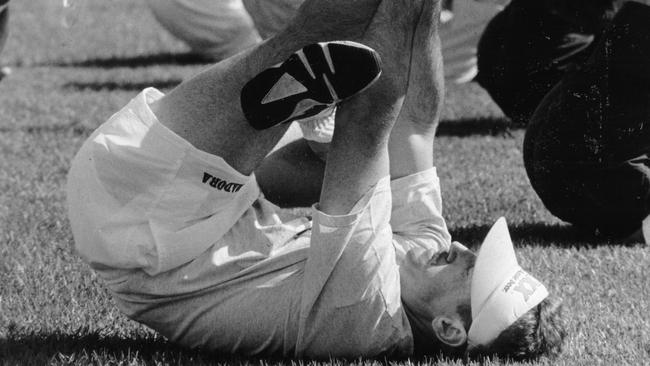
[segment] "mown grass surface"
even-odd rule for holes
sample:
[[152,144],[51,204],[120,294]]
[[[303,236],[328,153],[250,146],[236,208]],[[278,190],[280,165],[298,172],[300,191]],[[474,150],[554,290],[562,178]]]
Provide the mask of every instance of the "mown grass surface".
[[[64,183],[70,160],[88,134],[147,85],[167,90],[205,66],[185,54],[185,48],[160,30],[140,0],[78,0],[66,14],[55,0],[12,1],[11,36],[0,60],[13,68],[14,73],[0,83],[0,365],[78,364],[241,364],[312,363],[287,360],[245,359],[188,351],[171,345],[152,332],[120,315],[92,272],[75,255],[65,211]],[[480,88],[472,85],[451,88],[435,152],[443,187],[446,217],[455,238],[471,245],[478,245],[492,223],[500,216],[507,216],[522,264],[547,283],[552,291],[566,300],[570,333],[564,353],[556,360],[540,359],[532,365],[650,364],[649,282],[650,259],[646,245],[626,245],[588,238],[553,218],[544,208],[528,184],[522,161],[523,130],[510,130],[499,111]],[[459,360],[412,360],[417,364],[461,365]],[[486,360],[485,364],[519,364],[501,360]],[[363,360],[360,365],[390,362]],[[336,360],[322,365],[345,363]]]

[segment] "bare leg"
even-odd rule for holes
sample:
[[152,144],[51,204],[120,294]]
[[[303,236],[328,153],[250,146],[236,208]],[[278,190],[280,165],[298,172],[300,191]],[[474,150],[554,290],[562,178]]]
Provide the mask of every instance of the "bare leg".
[[374,48],[382,57],[384,71],[378,82],[368,90],[340,106],[336,118],[336,127],[327,161],[320,201],[320,211],[330,215],[347,215],[358,200],[383,177],[389,175],[388,139],[393,125],[398,115],[406,94],[408,72],[414,28],[422,8],[422,1],[406,0],[384,0],[379,6],[376,14],[362,42]]
[[282,207],[303,207],[310,206],[318,201],[322,186],[325,163],[312,150],[305,139],[300,139],[292,142],[269,155],[255,172],[258,183],[267,199]]
[[249,126],[241,110],[239,96],[243,86],[252,78],[265,69],[283,61],[294,52],[311,43],[340,39],[354,39],[364,32],[367,24],[374,14],[379,0],[308,0],[302,6],[293,22],[283,32],[243,53],[232,57],[212,67],[180,85],[163,98],[152,105],[152,109],[162,123],[199,149],[221,157],[240,173],[248,175],[255,169],[286,131],[289,125],[279,126],[268,130],[258,131]]
[[433,143],[440,116],[444,93],[444,77],[440,41],[438,33],[438,25],[440,17],[440,2],[436,0],[424,0],[424,8],[415,31],[407,94],[404,104],[392,132],[389,143],[391,179],[395,179],[416,173],[433,167]]

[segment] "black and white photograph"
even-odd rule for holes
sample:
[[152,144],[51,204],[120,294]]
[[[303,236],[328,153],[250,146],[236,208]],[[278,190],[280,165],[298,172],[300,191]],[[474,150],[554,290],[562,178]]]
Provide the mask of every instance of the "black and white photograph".
[[650,353],[650,0],[0,0],[0,365],[298,365],[335,366],[649,365]]

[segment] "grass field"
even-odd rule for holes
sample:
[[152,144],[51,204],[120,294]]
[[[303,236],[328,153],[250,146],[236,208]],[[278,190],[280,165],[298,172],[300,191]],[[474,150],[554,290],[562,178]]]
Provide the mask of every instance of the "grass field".
[[[59,0],[12,1],[11,36],[0,58],[14,73],[0,83],[0,365],[85,364],[135,365],[144,364],[259,364],[294,363],[288,360],[239,359],[184,350],[170,344],[152,332],[120,315],[92,272],[75,255],[65,211],[64,184],[71,157],[91,131],[147,85],[166,90],[206,66],[185,55],[185,47],[160,30],[140,0],[78,0],[65,12]],[[471,245],[478,245],[492,223],[500,216],[507,216],[522,265],[535,273],[555,293],[564,299],[569,319],[569,335],[564,353],[556,360],[542,359],[532,365],[635,365],[650,364],[650,256],[647,246],[597,241],[584,237],[550,216],[528,184],[522,161],[523,130],[507,129],[507,122],[481,89],[472,85],[450,88],[435,153],[442,182],[446,219],[455,238]],[[396,364],[463,364],[459,361],[414,360]],[[510,363],[502,360],[485,360],[486,365]],[[363,365],[392,361],[357,361]]]

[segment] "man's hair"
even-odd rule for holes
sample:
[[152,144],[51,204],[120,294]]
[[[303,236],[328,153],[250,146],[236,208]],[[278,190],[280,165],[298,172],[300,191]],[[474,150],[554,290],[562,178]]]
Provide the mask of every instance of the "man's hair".
[[[563,312],[562,302],[559,298],[549,297],[523,315],[514,323],[500,334],[490,345],[478,347],[469,350],[467,343],[459,347],[448,346],[434,336],[433,342],[429,339],[415,339],[416,355],[431,355],[436,353],[448,358],[460,358],[464,357],[474,359],[493,356],[518,360],[530,360],[541,356],[554,357],[561,352],[566,334],[566,322]],[[467,332],[472,322],[471,308],[468,303],[457,307],[456,311],[460,317]]]
[[548,297],[541,303],[530,310],[504,331],[489,345],[475,348],[468,351],[468,356],[472,358],[485,357],[493,355],[518,360],[530,360],[543,355],[553,357],[561,352],[566,334],[566,322],[563,312],[562,300],[556,298]]

